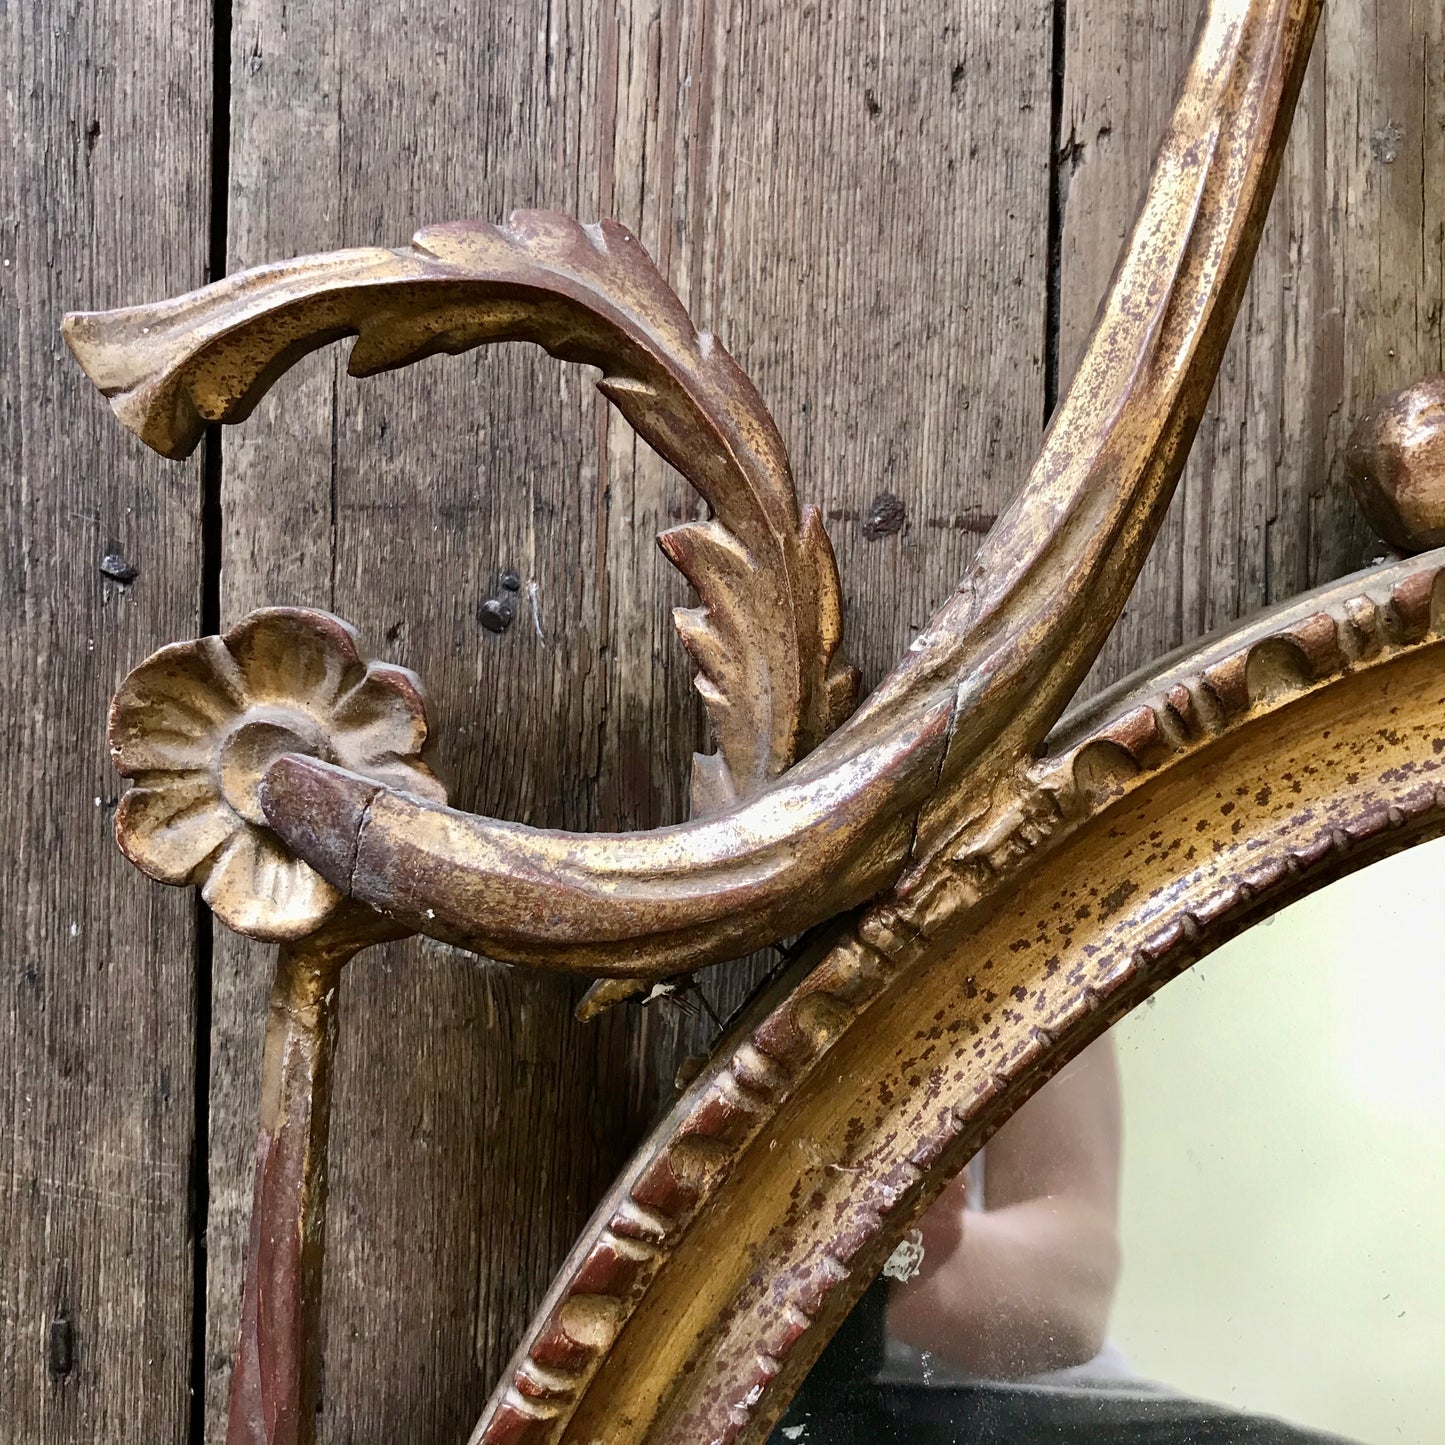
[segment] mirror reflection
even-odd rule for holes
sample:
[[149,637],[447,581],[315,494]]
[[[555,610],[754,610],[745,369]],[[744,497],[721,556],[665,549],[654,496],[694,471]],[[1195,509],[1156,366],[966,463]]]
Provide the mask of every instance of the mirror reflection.
[[1333,884],[1206,958],[1079,1057],[1013,1118],[935,1203],[839,1332],[773,1437],[777,1445],[846,1445],[855,1441],[942,1445],[1013,1445],[1017,1442],[1249,1442],[1253,1445],[1434,1443],[1445,1415],[1445,1247],[1436,1225],[1445,1179],[1445,1052],[1439,1044],[1445,985],[1436,891],[1445,863],[1444,838]]

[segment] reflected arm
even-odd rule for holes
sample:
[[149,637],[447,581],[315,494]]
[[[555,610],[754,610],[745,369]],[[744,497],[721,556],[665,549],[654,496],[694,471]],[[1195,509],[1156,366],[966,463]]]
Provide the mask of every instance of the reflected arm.
[[890,1333],[968,1373],[991,1379],[1016,1378],[1088,1362],[1102,1349],[1119,1270],[1118,1204],[1121,1151],[1120,1093],[1112,1039],[1108,1034],[1079,1057],[1017,1113],[987,1146],[986,1209],[964,1211],[964,1175],[959,1175],[921,1222],[925,1253],[920,1275],[893,1291],[888,1317]]

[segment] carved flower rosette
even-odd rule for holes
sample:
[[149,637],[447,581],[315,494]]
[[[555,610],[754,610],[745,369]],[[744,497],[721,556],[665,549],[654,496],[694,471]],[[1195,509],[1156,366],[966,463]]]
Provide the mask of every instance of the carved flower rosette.
[[284,846],[267,825],[258,794],[266,770],[280,755],[301,754],[325,760],[425,799],[445,802],[445,789],[421,757],[429,730],[420,679],[404,668],[362,658],[353,629],[333,616],[309,609],[275,608],[254,612],[227,633],[164,647],[133,670],[119,687],[111,706],[108,735],[114,766],[134,784],[119,802],[116,837],[127,858],[155,880],[174,885],[197,884],[216,917],[238,933],[273,942],[304,938],[325,924],[342,902],[342,894]]

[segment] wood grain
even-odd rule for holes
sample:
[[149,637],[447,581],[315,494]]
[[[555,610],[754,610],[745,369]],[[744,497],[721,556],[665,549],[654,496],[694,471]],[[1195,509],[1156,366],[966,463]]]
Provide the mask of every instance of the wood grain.
[[[340,244],[398,243],[427,221],[535,205],[619,218],[639,235],[702,325],[713,328],[756,380],[790,444],[803,498],[824,505],[848,592],[851,653],[874,682],[951,588],[987,522],[1022,474],[1043,408],[1050,10],[1020,4],[1001,27],[993,4],[875,8],[612,4],[418,6],[399,16],[258,0],[234,11],[229,268]],[[329,606],[357,623],[374,648],[424,673],[461,805],[542,825],[631,829],[681,817],[700,713],[668,614],[687,595],[654,547],[656,532],[696,511],[682,483],[592,399],[589,377],[514,351],[441,361],[362,384],[341,377],[336,353],[310,358],[226,445],[223,620],[268,601]],[[582,1028],[570,1019],[576,990],[414,944],[359,960],[344,988],[334,1114],[322,1440],[461,1439],[573,1235],[710,1024],[663,1004]],[[247,1197],[265,962],[229,940],[217,949],[207,1412],[214,1432],[223,1403]],[[479,627],[475,610],[510,566],[523,578],[520,614],[500,636]],[[719,1008],[737,999],[757,965],[702,984]]]
[[[195,902],[185,894],[140,886],[110,837],[118,786],[104,742],[105,703],[120,677],[161,639],[193,635],[199,623],[201,462],[170,469],[117,430],[59,341],[61,311],[205,282],[210,131],[210,16],[203,7],[166,0],[46,4],[0,6],[0,216],[0,441],[4,700],[4,828],[0,848],[0,910],[6,929],[0,1051],[0,1442],[16,1445],[186,1441],[192,1312],[195,1000]],[[99,568],[110,552],[138,570],[128,586],[106,578]]]
[[[1442,366],[1442,185],[1445,181],[1445,104],[1439,92],[1445,44],[1445,4],[1341,0],[1327,4],[1271,215],[1216,392],[1168,520],[1129,605],[1091,678],[1091,690],[1200,635],[1353,569],[1386,550],[1365,524],[1345,482],[1344,452],[1352,427],[1374,398]],[[1183,71],[1200,8],[1198,1],[1074,0],[1068,7],[1060,177],[1063,193],[1060,354],[1067,379],[1143,184],[1163,116]]]

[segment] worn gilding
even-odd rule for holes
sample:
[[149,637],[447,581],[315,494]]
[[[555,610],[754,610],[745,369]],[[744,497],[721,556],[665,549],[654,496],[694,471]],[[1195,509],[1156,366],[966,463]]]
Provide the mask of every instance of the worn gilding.
[[[406,247],[338,252],[249,271],[168,303],[67,318],[67,340],[126,425],[165,455],[185,455],[209,421],[239,422],[299,355],[349,334],[356,376],[497,340],[526,340],[601,370],[604,394],[708,502],[714,515],[660,539],[702,601],[677,615],[718,748],[694,763],[692,820],[638,835],[577,835],[468,814],[335,748],[298,745],[246,774],[266,844],[314,878],[322,922],[308,961],[286,945],[268,1042],[266,1100],[284,1099],[297,1132],[283,1139],[273,1101],[263,1111],[256,1218],[299,1218],[304,1250],[275,1253],[254,1231],[231,1445],[305,1443],[320,1232],[329,1001],[342,956],[376,932],[419,931],[502,960],[593,976],[592,1011],[650,984],[800,933],[803,941],[636,1156],[584,1232],[475,1431],[474,1445],[760,1442],[848,1306],[953,1171],[1065,1060],[1160,984],[1226,936],[1343,870],[1445,829],[1445,677],[1441,664],[1445,556],[1435,552],[1336,584],[1172,660],[1059,724],[1125,601],[1169,502],[1214,381],[1257,245],[1320,9],[1319,0],[1212,0],[1144,201],[1083,359],[1028,476],[959,584],[895,669],[855,712],[833,557],[815,510],[798,505],[782,441],[761,398],[715,339],[699,332],[630,234],[545,214],[426,228]],[[1437,395],[1426,388],[1390,402],[1358,432],[1349,469],[1367,510],[1394,545],[1413,552],[1438,541]],[[252,1280],[287,1306],[265,1319]],[[171,882],[199,876],[179,864],[151,870]]]

